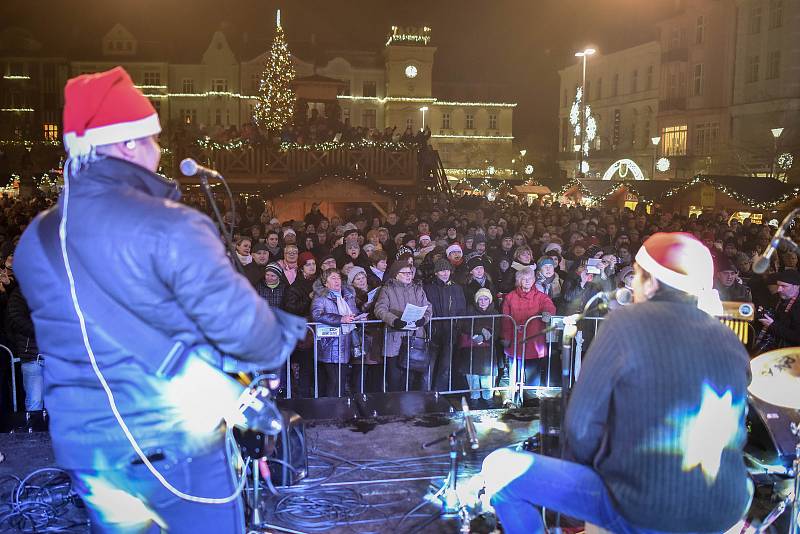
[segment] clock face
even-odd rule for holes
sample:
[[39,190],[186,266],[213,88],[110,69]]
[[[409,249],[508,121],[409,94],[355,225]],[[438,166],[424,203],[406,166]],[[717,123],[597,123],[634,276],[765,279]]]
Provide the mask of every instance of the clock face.
[[412,65],[408,65],[405,69],[405,74],[407,78],[415,78],[417,75],[417,70],[416,66]]

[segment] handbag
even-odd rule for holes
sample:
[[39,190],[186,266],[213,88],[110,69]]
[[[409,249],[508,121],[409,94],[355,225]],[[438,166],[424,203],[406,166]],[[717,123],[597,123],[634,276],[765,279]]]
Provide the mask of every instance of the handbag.
[[404,337],[401,343],[400,350],[398,355],[400,367],[406,369],[413,371],[427,371],[430,365],[435,348],[429,337],[420,337],[412,334]]

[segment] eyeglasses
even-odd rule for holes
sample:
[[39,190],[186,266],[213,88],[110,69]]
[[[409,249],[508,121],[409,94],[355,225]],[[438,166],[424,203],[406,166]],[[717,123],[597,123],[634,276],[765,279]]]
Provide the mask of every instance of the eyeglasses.
[[398,274],[405,275],[411,275],[414,273],[410,271],[399,271]]

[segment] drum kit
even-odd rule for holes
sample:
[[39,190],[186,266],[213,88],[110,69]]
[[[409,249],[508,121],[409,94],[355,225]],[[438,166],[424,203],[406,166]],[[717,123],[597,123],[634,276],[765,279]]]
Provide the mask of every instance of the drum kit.
[[789,534],[799,534],[800,504],[797,497],[800,492],[800,347],[789,347],[763,353],[750,361],[752,378],[749,388],[748,439],[745,449],[745,458],[751,477],[757,485],[771,485],[778,496],[778,504],[762,522],[761,531],[768,527],[785,513],[789,514]]

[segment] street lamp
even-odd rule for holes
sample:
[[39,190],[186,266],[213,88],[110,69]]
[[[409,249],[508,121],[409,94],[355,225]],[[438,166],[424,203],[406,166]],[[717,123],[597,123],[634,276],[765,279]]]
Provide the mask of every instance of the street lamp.
[[581,92],[582,96],[580,106],[580,115],[579,119],[580,123],[580,162],[578,166],[578,173],[582,172],[584,159],[583,150],[586,126],[586,120],[585,116],[587,95],[586,94],[586,81],[587,59],[590,56],[596,53],[596,50],[592,48],[586,48],[584,51],[575,53],[575,57],[581,58],[582,62],[582,75]]
[[782,127],[770,129],[774,139],[774,146],[772,162],[772,178],[776,178],[777,172],[776,167],[778,147],[778,140],[781,136],[784,130],[785,129]]
[[422,113],[422,126],[421,130],[424,130],[425,126],[425,112],[429,110],[428,106],[423,106],[419,108]]
[[652,172],[651,179],[655,179],[656,175],[656,164],[658,157],[658,146],[661,140],[661,136],[655,136],[650,139],[654,147],[653,163],[652,168]]

